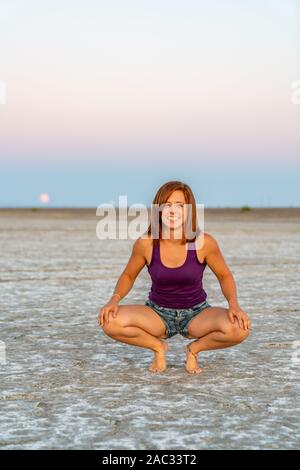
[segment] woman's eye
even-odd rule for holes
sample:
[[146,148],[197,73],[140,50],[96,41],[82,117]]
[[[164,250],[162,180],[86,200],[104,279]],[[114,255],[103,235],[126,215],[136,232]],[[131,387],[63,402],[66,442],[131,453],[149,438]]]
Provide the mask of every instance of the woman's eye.
[[[169,210],[172,206],[172,204],[168,203],[164,203],[166,204],[162,204],[162,208],[164,209],[164,208]],[[174,204],[174,208],[178,209],[182,209],[184,208],[184,204]]]

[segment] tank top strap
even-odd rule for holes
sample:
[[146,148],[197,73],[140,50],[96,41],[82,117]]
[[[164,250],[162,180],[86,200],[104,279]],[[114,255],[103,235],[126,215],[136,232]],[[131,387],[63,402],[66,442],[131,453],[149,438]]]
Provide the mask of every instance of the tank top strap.
[[158,244],[155,244],[153,238],[152,243],[152,253],[150,262],[148,266],[148,267],[152,266],[153,262],[159,260],[158,251],[159,253],[159,248]]
[[188,256],[190,260],[192,259],[196,259],[198,261],[196,250],[196,248],[195,241],[190,241],[192,242],[187,242],[188,248]]
[[195,243],[190,241],[188,241],[187,244],[187,248],[189,252],[191,252],[195,250]]

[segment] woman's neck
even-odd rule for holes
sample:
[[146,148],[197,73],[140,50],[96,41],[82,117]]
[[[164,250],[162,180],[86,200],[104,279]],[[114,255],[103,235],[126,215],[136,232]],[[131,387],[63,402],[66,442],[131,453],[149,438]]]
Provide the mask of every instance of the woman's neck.
[[182,231],[178,232],[179,231],[170,230],[169,234],[163,231],[162,232],[162,239],[160,240],[165,241],[174,244],[182,244],[183,236]]

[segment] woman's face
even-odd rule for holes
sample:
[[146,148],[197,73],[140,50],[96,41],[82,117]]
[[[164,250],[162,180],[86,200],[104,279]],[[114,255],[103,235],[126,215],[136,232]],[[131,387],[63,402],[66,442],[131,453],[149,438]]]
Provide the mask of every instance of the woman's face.
[[182,227],[184,220],[184,212],[185,214],[184,208],[185,200],[184,193],[180,190],[175,190],[168,198],[165,203],[161,204],[162,224],[169,228],[170,230],[174,230]]

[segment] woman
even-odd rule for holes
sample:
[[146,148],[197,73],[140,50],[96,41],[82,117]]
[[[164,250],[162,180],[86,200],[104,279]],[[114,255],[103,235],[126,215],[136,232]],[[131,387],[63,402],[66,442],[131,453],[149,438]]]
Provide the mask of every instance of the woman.
[[[166,354],[168,346],[165,340],[179,333],[184,337],[195,340],[186,346],[186,370],[190,373],[199,373],[203,370],[198,365],[197,356],[199,352],[232,346],[242,342],[249,335],[250,321],[248,315],[239,306],[234,278],[224,259],[217,242],[213,236],[198,229],[195,198],[190,187],[185,183],[178,181],[171,181],[164,184],[157,192],[152,207],[158,207],[158,218],[154,220],[154,212],[151,213],[151,223],[146,234],[134,242],[130,259],[118,280],[111,298],[99,311],[98,322],[107,336],[119,341],[149,349],[155,353],[149,371],[154,372],[163,372],[166,368]],[[144,305],[119,305],[120,300],[125,297],[132,287],[137,276],[146,264],[152,280],[152,288]],[[202,278],[206,264],[213,271],[219,282],[223,293],[228,302],[228,308],[210,306],[206,299],[207,295],[202,286]],[[187,226],[188,216],[191,223]]]

